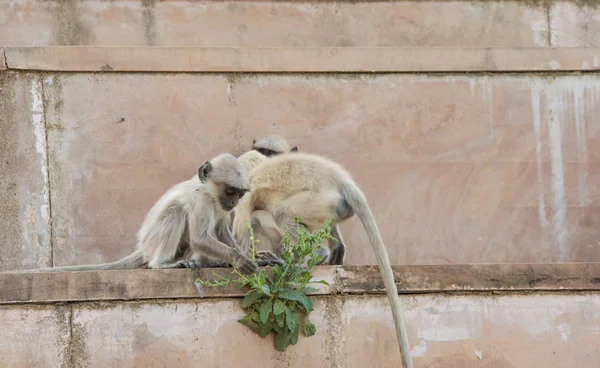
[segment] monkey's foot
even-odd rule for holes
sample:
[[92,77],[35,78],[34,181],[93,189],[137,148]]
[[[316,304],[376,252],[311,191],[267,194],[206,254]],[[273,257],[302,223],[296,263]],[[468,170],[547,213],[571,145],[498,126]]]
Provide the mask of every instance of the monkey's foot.
[[283,265],[285,265],[284,264],[283,260],[274,253],[270,251],[260,251],[256,253],[257,266],[261,267],[268,266]]
[[323,247],[322,246],[317,249],[316,253],[318,257],[318,261],[317,259],[316,265],[320,265],[322,264],[329,258],[330,252],[329,248]]
[[235,265],[240,271],[242,273],[247,275],[256,272],[258,265],[249,259],[245,257],[243,258],[239,258],[235,260]]
[[185,259],[177,262],[176,267],[181,268],[199,269],[202,268],[200,262],[195,260],[189,259],[190,260]]

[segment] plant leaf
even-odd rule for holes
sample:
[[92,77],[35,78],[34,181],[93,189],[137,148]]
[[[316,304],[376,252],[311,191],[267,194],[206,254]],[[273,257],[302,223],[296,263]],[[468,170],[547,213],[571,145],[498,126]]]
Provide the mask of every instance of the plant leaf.
[[272,309],[273,305],[272,306],[272,302],[270,299],[261,305],[260,310],[260,319],[263,324],[266,322]]
[[287,289],[289,290],[284,290],[281,294],[281,296],[287,299],[297,301],[301,303],[307,313],[310,313],[312,310],[312,301],[303,293],[299,291],[295,290],[291,290]]
[[284,312],[285,305],[284,304],[281,300],[278,300],[274,303],[273,308],[273,313],[277,316]]
[[258,290],[254,289],[254,290],[249,291],[245,296],[241,303],[241,307],[245,309],[253,304],[262,296],[260,292]]
[[284,327],[285,316],[284,314],[280,314],[276,316],[276,324],[280,327]]
[[299,322],[298,317],[296,312],[289,309],[286,309],[286,323],[289,330],[293,332],[294,331],[298,331],[299,327]]
[[249,316],[246,316],[236,321],[243,325],[249,328],[253,331],[257,333],[259,332],[261,326],[257,323],[252,320],[251,320]]
[[281,333],[277,333],[276,332],[274,341],[276,350],[278,351],[282,351],[286,349],[290,344],[290,335],[288,330],[284,329]]
[[266,295],[271,295],[270,289],[268,285],[265,284],[260,286],[260,290]]
[[270,319],[263,324],[259,326],[259,330],[257,332],[262,338],[266,337],[273,329],[273,321]]
[[296,329],[291,331],[290,334],[290,342],[293,346],[294,345],[297,343],[299,334],[299,330],[297,327]]
[[306,317],[303,326],[303,332],[305,336],[309,337],[315,334],[316,330],[316,329],[315,325]]

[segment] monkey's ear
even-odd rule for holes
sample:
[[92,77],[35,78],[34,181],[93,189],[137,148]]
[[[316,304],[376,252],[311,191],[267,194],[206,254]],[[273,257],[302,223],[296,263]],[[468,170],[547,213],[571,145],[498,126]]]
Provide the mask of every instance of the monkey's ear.
[[252,140],[253,144],[252,142],[253,145],[256,144],[256,140],[254,139]]
[[208,161],[202,165],[198,170],[198,176],[201,182],[204,183],[208,180],[209,176],[212,171],[212,164]]
[[291,152],[297,152],[298,150],[298,148],[299,147],[295,146],[291,148],[290,151]]

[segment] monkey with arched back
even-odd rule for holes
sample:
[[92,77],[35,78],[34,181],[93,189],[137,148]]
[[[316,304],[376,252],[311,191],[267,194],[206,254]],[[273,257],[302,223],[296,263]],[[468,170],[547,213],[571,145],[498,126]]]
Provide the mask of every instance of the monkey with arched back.
[[[257,140],[253,138],[251,150],[239,156],[238,159],[245,167],[248,172],[265,159],[272,156],[299,151],[297,146],[291,147],[287,140],[280,135],[272,134]],[[255,237],[264,255],[270,254],[268,252],[274,250],[273,244],[279,244],[282,237],[277,229],[271,215],[265,211],[256,211],[253,215],[251,223],[253,228]],[[247,226],[245,223],[240,223],[235,220],[235,208],[232,212],[232,227]],[[249,247],[248,243],[243,249],[247,252]]]
[[[285,138],[278,135],[269,135],[257,141],[253,140],[252,150],[238,157],[249,172],[261,162],[265,159],[274,156],[294,152],[298,152],[298,146],[291,147]],[[268,239],[268,243],[280,245],[283,235],[277,228],[271,215],[267,212],[259,210],[254,212],[251,221],[252,227],[256,234]],[[345,246],[339,226],[334,224],[331,231],[332,238],[328,240],[329,249],[331,253],[328,263],[332,265],[343,265],[345,254]],[[233,225],[234,233],[241,233],[240,226],[246,226],[246,224],[236,221],[234,214]],[[278,254],[282,251],[282,247],[277,247],[274,252]],[[242,246],[243,250],[249,246],[246,240]],[[253,154],[254,151],[262,155]]]
[[247,274],[256,271],[257,266],[274,264],[270,262],[252,262],[239,247],[230,230],[230,213],[249,189],[247,172],[243,165],[231,154],[223,154],[213,158],[199,167],[197,175],[172,187],[154,204],[147,214],[137,234],[137,250],[118,261],[112,263],[59,267],[36,270],[21,270],[16,272],[45,272],[147,268],[192,268],[221,266],[230,264],[235,266],[242,272]]
[[[403,363],[405,367],[413,367],[406,335],[403,313],[388,256],[375,220],[364,194],[348,173],[341,165],[318,155],[303,153],[296,153],[287,155],[280,155],[264,160],[249,173],[251,190],[247,199],[236,208],[236,218],[243,222],[250,220],[254,211],[264,210],[272,214],[276,224],[284,232],[288,233],[294,242],[296,241],[297,225],[293,218],[299,217],[304,225],[311,231],[319,230],[327,219],[332,219],[336,224],[348,219],[356,214],[363,225],[376,256],[391,307]],[[236,238],[243,240],[241,246],[248,241],[248,228],[234,229]]]

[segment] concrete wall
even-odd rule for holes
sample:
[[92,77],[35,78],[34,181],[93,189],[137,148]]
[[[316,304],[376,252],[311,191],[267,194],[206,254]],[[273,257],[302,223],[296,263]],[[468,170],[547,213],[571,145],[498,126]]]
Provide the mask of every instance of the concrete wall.
[[[599,7],[572,1],[535,2],[501,1],[282,2],[94,1],[0,1],[0,46],[110,45],[119,46],[247,46],[250,51],[267,46],[286,46],[288,51],[262,51],[249,56],[235,47],[225,54],[141,48],[115,49],[99,57],[94,49],[28,49],[7,53],[7,61],[0,60],[0,70],[1,179],[0,270],[116,260],[134,248],[134,236],[148,208],[169,186],[192,175],[201,161],[224,150],[239,154],[249,147],[251,139],[270,133],[281,133],[304,151],[322,153],[344,164],[367,193],[394,264],[489,262],[581,261],[598,260],[597,120],[600,82],[597,74],[568,74],[574,71],[598,71],[600,58],[593,34],[600,24]],[[343,227],[349,245],[347,264],[375,264],[375,259],[357,219]],[[536,59],[532,46],[557,46],[559,51]],[[427,54],[430,46],[457,47]],[[398,51],[391,46],[411,46],[413,51]],[[307,49],[316,46],[345,46],[337,48]],[[489,47],[506,46],[506,54]],[[567,45],[588,48],[560,50]]]
[[600,28],[600,11],[593,1],[448,1],[334,2],[311,2],[231,1],[217,2],[175,1],[81,0],[61,1],[29,0],[0,0],[0,45],[13,46],[80,45],[171,46],[406,46],[468,46],[483,47],[506,46],[598,46],[597,33]]
[[[400,367],[400,360],[389,303],[379,287],[381,280],[371,270],[359,267],[350,269],[317,268],[315,279],[326,278],[332,285],[313,296],[314,306],[311,318],[318,332],[309,339],[301,335],[297,344],[280,353],[274,350],[272,336],[263,339],[235,321],[243,316],[239,298],[225,299],[231,292],[240,293],[235,287],[224,290],[214,290],[202,300],[192,284],[195,277],[209,278],[210,270],[197,274],[189,270],[155,270],[58,273],[47,275],[0,275],[0,352],[7,367],[163,367],[170,366],[249,367]],[[596,343],[600,337],[600,299],[597,280],[599,264],[582,266],[530,265],[504,267],[490,266],[473,267],[455,266],[438,273],[439,267],[397,267],[411,352],[415,367],[596,367],[600,356]],[[495,280],[501,287],[490,286],[490,279]],[[28,302],[15,302],[17,298]]]
[[[400,359],[387,298],[383,296],[348,297],[316,298],[311,319],[317,326],[317,334],[309,338],[300,335],[298,344],[281,353],[274,350],[272,336],[263,339],[235,321],[243,316],[238,300],[177,301],[153,303],[145,302],[77,303],[66,306],[0,306],[3,333],[0,338],[0,351],[4,357],[4,365],[12,367],[161,367],[172,366],[249,367],[400,367]],[[600,298],[596,295],[534,295],[490,297],[473,295],[463,296],[443,296],[424,295],[403,297],[414,364],[418,367],[529,367],[533,366],[594,367],[600,358],[595,342],[600,338]]]
[[[4,87],[14,98],[3,104],[9,113],[3,115],[8,134],[2,137],[10,154],[5,173],[9,189],[3,193],[8,204],[4,247],[10,250],[0,264],[5,269],[115,260],[133,250],[136,232],[149,206],[170,186],[193,175],[201,162],[223,151],[240,154],[250,147],[251,139],[271,133],[283,134],[303,151],[321,153],[344,164],[367,194],[394,264],[589,261],[600,258],[597,171],[600,156],[596,115],[600,114],[600,80],[596,74],[579,75],[467,74],[306,74],[254,74],[70,73],[11,71],[2,72]],[[347,264],[375,264],[375,258],[357,218],[342,227],[349,245]]]

